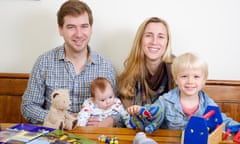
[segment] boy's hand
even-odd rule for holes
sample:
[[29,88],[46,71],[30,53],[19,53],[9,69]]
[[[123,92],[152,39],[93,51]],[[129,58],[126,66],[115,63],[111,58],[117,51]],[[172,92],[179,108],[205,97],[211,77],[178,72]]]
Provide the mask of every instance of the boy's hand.
[[129,114],[134,115],[139,113],[141,106],[137,105],[135,105],[128,107],[127,110]]

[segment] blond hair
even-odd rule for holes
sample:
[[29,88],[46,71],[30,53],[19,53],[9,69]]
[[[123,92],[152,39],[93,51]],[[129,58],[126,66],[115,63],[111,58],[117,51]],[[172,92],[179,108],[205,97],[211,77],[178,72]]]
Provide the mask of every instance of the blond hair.
[[145,58],[142,46],[142,40],[144,33],[145,29],[149,23],[161,23],[166,27],[167,33],[167,39],[168,41],[166,49],[161,59],[161,60],[166,62],[167,63],[172,63],[173,58],[171,46],[171,41],[169,28],[167,22],[157,17],[151,17],[147,19],[139,26],[131,49],[131,51],[127,59],[125,60],[124,65],[125,69],[124,70],[118,78],[117,81],[118,92],[120,96],[129,97],[134,97],[135,95],[135,87],[136,81],[140,81],[144,83],[146,90],[147,93],[149,89],[149,88],[145,80],[147,69],[145,65]]
[[204,79],[207,80],[208,74],[208,66],[206,62],[196,54],[190,53],[185,53],[175,58],[172,64],[172,74],[175,81],[176,79],[178,74],[181,70],[190,69],[201,69],[203,71],[204,75]]

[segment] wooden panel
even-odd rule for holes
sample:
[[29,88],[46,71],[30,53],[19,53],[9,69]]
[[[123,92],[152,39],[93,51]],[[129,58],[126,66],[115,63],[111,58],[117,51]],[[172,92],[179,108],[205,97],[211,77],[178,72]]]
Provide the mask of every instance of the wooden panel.
[[24,122],[28,122],[22,117],[20,109],[22,96],[26,88],[28,80],[28,74],[12,73],[0,73],[0,122],[13,122],[17,123]]
[[236,101],[239,102],[240,100],[240,86],[231,86],[215,85],[206,85],[204,89],[207,94],[213,98],[218,101],[223,101],[228,102],[226,101],[232,102]]
[[22,121],[21,112],[20,114],[21,97],[19,96],[11,96],[1,95],[0,98],[0,122],[6,122],[17,123]]
[[217,102],[222,112],[223,112],[228,116],[239,122],[240,122],[240,117],[239,113],[240,109],[240,81],[232,81],[214,80],[208,80],[204,89],[207,94]]
[[221,108],[222,112],[223,112],[228,116],[239,122],[240,122],[240,117],[239,113],[240,111],[240,104],[238,103],[223,103]]

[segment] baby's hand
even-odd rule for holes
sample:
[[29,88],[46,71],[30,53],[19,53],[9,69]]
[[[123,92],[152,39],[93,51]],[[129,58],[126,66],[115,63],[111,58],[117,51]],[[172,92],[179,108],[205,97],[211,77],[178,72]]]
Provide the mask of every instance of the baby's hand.
[[141,106],[137,105],[135,105],[128,107],[127,110],[129,114],[134,115],[139,113]]

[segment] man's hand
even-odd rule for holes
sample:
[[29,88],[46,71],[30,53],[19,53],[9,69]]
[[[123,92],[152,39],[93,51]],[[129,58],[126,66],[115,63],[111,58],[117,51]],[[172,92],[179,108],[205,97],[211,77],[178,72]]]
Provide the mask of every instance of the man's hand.
[[115,126],[115,122],[113,118],[111,117],[107,117],[107,118],[101,121],[99,119],[95,118],[90,118],[87,124],[87,126],[103,127],[114,127]]
[[100,122],[99,121],[98,127],[114,127],[115,126],[115,122],[113,118],[111,117],[107,117],[107,118],[103,120]]
[[87,126],[92,126],[97,127],[100,122],[100,120],[94,117],[90,117],[90,118],[87,123]]

